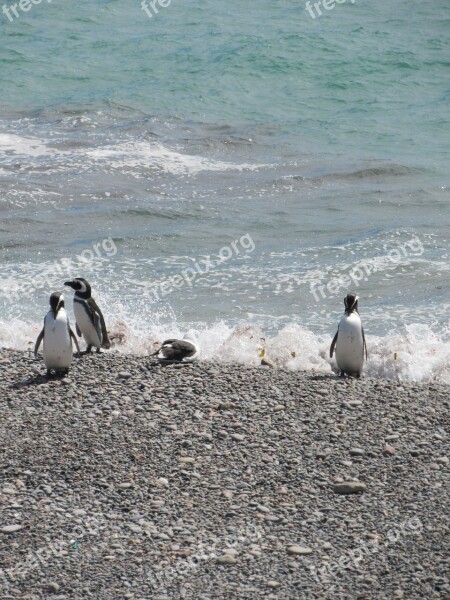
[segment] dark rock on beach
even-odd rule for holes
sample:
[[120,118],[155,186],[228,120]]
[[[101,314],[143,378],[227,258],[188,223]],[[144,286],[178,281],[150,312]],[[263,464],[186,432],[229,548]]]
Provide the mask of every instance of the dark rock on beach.
[[77,358],[67,378],[46,379],[42,362],[25,353],[0,350],[0,598],[38,600],[45,598],[107,600],[187,599],[340,599],[444,598],[450,596],[449,571],[449,388],[442,385],[417,385],[370,379],[351,380],[284,370],[202,362],[180,368],[160,365],[150,358],[104,353]]

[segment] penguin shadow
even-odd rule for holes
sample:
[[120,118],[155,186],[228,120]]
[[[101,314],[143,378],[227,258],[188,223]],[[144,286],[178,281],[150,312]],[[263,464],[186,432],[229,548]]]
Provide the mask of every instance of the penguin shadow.
[[160,360],[151,364],[153,364],[153,366],[159,365],[163,367],[164,368],[170,367],[175,368],[188,368],[194,363],[188,362],[182,362],[175,360]]
[[59,380],[67,376],[66,374],[56,374],[48,376],[48,375],[44,373],[42,374],[37,374],[24,379],[22,379],[13,383],[9,386],[12,389],[18,389],[25,388],[31,386],[37,386],[41,385],[46,384],[51,381]]
[[346,375],[341,375],[339,371],[333,371],[333,372],[329,374],[321,374],[313,375],[309,378],[314,381],[352,381],[361,379],[363,377],[357,377],[345,374]]
[[[18,389],[25,388],[31,386],[37,386],[41,385],[46,384],[52,381],[57,381],[62,379],[68,376],[68,374],[64,372],[54,372],[49,375],[48,373],[41,373],[37,372],[39,367],[34,367],[35,374],[21,379],[10,384],[9,389]],[[35,359],[37,364],[41,362],[39,359]],[[76,354],[73,358],[79,358]]]
[[328,381],[336,379],[339,379],[338,374],[334,373],[326,374],[320,374],[312,375],[311,374],[310,379],[314,381]]

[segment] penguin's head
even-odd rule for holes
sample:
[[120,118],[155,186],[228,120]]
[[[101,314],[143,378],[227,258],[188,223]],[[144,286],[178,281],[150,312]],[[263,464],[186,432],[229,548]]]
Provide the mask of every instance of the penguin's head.
[[64,285],[71,287],[75,291],[77,295],[83,298],[87,299],[91,297],[91,287],[89,283],[83,278],[76,278],[65,282]]
[[349,293],[344,300],[345,309],[345,313],[349,315],[353,312],[358,312],[358,302],[359,298],[356,294],[350,293]]
[[197,336],[195,332],[191,331],[189,331],[183,336],[183,340],[193,345],[197,352],[200,352],[199,344]]
[[50,306],[53,313],[55,320],[56,318],[58,313],[61,308],[64,308],[64,297],[62,293],[58,292],[55,292],[51,294],[50,299]]

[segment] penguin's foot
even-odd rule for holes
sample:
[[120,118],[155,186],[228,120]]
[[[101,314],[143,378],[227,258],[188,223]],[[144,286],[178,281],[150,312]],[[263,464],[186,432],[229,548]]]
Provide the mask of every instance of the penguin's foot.
[[101,350],[100,346],[99,349],[98,347],[96,351],[98,355],[99,353],[100,355]]
[[342,378],[345,377],[345,373],[344,371],[340,371],[339,376],[340,377]]
[[52,376],[52,374],[50,369],[47,369],[46,374],[47,378],[51,378]]
[[86,349],[85,354],[90,354],[92,349],[92,346],[90,345],[88,345]]
[[59,370],[55,370],[55,377],[65,377],[68,375],[69,371],[69,369],[57,369]]

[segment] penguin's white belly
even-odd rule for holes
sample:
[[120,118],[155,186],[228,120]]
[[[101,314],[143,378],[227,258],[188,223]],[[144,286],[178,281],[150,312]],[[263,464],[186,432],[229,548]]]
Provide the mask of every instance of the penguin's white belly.
[[101,347],[102,342],[83,305],[78,302],[74,302],[74,311],[76,322],[79,328],[82,333],[87,345],[92,346],[99,348]]
[[353,313],[351,315],[342,317],[339,326],[337,343],[336,344],[336,361],[339,369],[350,374],[360,374],[362,370],[364,361],[364,345],[361,320],[357,314]]
[[55,321],[53,314],[46,316],[44,337],[43,344],[43,358],[47,369],[54,369],[56,370],[69,368],[72,362],[72,346],[68,328],[67,317],[64,311],[60,310]]

